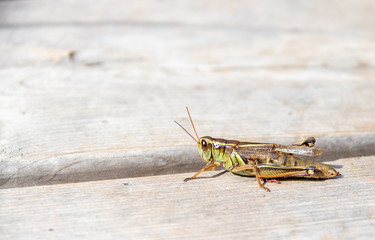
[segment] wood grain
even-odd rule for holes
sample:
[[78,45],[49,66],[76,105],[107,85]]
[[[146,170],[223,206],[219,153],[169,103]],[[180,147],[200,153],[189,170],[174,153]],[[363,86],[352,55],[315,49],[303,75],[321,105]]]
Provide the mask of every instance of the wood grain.
[[342,177],[323,181],[315,180],[290,180],[277,184],[268,183],[271,193],[259,188],[254,178],[242,177],[227,173],[214,177],[220,171],[203,173],[199,179],[186,183],[182,180],[194,173],[177,174],[58,185],[4,189],[0,190],[1,206],[0,228],[3,239],[39,239],[43,238],[54,239],[101,239],[106,238],[139,239],[277,239],[371,239],[375,231],[375,197],[373,170],[375,166],[374,157],[363,157],[336,160],[331,163],[337,165]]

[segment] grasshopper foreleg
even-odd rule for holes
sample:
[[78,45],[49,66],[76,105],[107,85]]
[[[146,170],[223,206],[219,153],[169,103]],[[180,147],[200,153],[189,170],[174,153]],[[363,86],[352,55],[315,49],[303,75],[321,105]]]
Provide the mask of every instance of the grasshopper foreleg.
[[205,171],[207,171],[211,169],[215,169],[216,167],[220,165],[220,163],[219,162],[216,162],[208,164],[199,171],[192,177],[186,178],[185,177],[184,182],[188,182],[187,181],[195,179],[199,174]]

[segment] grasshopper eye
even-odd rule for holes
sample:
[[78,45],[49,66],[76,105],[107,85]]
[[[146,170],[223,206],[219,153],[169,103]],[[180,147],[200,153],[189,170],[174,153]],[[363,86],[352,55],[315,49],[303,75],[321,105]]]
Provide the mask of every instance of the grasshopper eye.
[[206,140],[202,140],[201,143],[203,148],[205,149],[207,147],[207,143]]

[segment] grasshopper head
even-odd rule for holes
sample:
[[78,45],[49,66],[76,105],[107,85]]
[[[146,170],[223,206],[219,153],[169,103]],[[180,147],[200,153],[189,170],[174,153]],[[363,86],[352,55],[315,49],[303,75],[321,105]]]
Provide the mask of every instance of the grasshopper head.
[[203,159],[206,163],[210,161],[212,154],[212,138],[207,136],[205,137],[201,137],[197,143],[199,153]]

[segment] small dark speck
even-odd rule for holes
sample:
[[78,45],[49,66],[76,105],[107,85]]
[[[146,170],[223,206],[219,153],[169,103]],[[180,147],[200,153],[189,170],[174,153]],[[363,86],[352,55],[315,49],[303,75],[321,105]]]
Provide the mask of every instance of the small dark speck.
[[128,183],[123,183],[123,185],[127,186],[128,185],[130,184]]
[[83,63],[83,65],[88,66],[88,67],[102,65],[102,62],[97,61],[99,62],[89,62]]
[[49,229],[47,230],[51,232],[54,230],[51,228]]
[[72,50],[71,49],[68,53],[68,58],[73,61],[75,59],[76,55],[76,51]]

